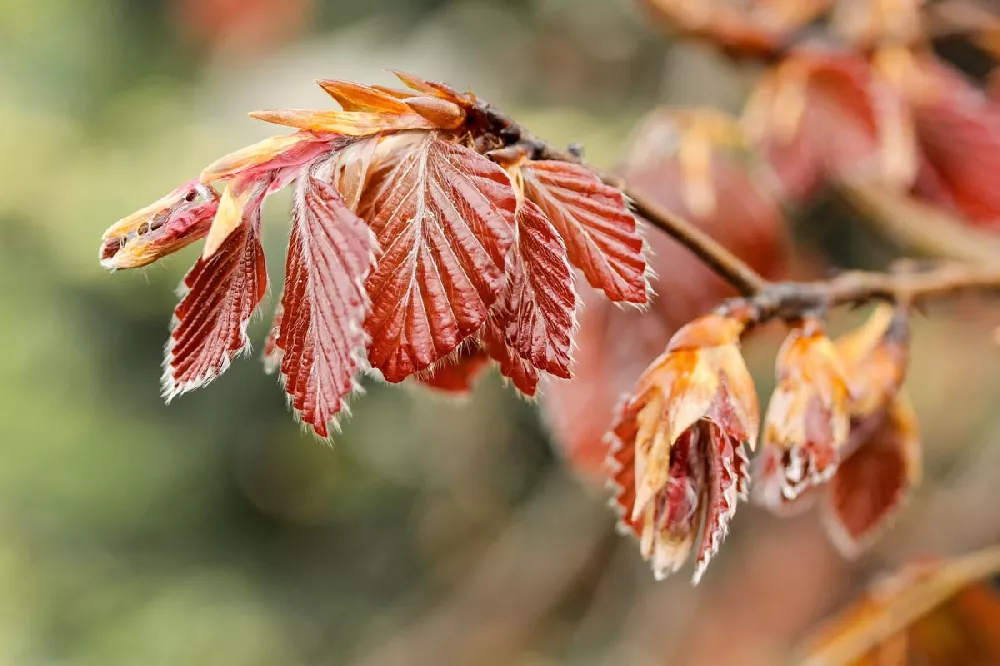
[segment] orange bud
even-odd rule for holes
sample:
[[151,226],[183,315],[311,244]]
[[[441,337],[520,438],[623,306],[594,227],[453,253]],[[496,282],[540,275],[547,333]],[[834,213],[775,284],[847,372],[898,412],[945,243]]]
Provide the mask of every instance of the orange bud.
[[789,335],[778,354],[776,368],[778,383],[768,407],[764,429],[764,447],[755,475],[755,498],[762,504],[774,510],[780,510],[783,504],[796,498],[808,489],[826,482],[836,471],[842,448],[847,440],[850,424],[850,394],[843,366],[832,342],[823,331],[821,322],[811,317]]
[[342,80],[316,80],[317,84],[340,104],[344,111],[387,112],[397,114],[404,114],[408,112],[408,108],[394,96],[386,93],[376,88]]
[[405,99],[406,106],[441,129],[457,129],[465,120],[465,111],[455,103],[438,97],[420,96]]
[[335,111],[287,109],[285,110],[264,110],[250,113],[251,117],[271,123],[318,133],[339,134],[349,136],[365,136],[388,131],[421,130],[435,129],[435,125],[416,113],[397,114],[355,111]]
[[745,446],[754,448],[760,419],[755,389],[740,352],[739,341],[744,323],[714,313],[688,324],[673,337],[665,352],[648,367],[622,408],[610,435],[614,478],[618,491],[614,501],[621,514],[621,527],[639,537],[641,555],[651,562],[658,580],[679,569],[687,559],[699,530],[701,534],[694,579],[697,583],[724,538],[740,497],[745,499],[748,479]]
[[907,311],[887,305],[879,305],[863,326],[837,339],[835,345],[844,366],[852,391],[851,410],[852,417],[863,418],[881,409],[897,394],[905,379],[909,358],[909,325]]

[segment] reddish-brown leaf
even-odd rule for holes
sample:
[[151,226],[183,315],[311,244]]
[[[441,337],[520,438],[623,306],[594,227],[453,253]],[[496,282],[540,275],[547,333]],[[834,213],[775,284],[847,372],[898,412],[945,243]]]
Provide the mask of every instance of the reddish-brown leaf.
[[447,360],[434,367],[433,371],[428,374],[416,377],[417,381],[427,387],[444,393],[456,395],[465,394],[472,390],[476,381],[480,378],[490,359],[486,352],[477,345],[459,351],[453,363]]
[[530,201],[524,201],[517,213],[517,241],[507,260],[507,282],[498,307],[502,312],[504,339],[522,358],[538,369],[563,378],[570,378],[570,351],[576,295],[573,273],[566,257],[566,248],[557,231],[538,206]]
[[406,151],[371,187],[373,193],[361,207],[383,250],[377,267],[365,283],[373,305],[365,326],[372,338],[369,355],[372,366],[380,370],[387,381],[398,382],[452,353],[464,339],[481,327],[504,284],[505,258],[514,240],[515,195],[507,174],[495,164],[467,148],[429,132],[417,142],[403,146]]
[[503,328],[499,322],[495,320],[495,313],[487,321],[478,333],[480,341],[487,353],[496,363],[501,374],[513,384],[516,389],[526,396],[535,397],[539,381],[539,372],[530,361],[524,358],[505,341]]
[[311,425],[320,437],[329,436],[329,425],[344,408],[345,397],[358,388],[354,377],[363,366],[367,339],[363,326],[369,304],[363,285],[374,261],[376,243],[369,228],[347,205],[334,185],[319,177],[323,164],[318,164],[302,175],[296,188],[294,218],[288,254],[280,327],[276,345],[282,351],[281,374],[292,405],[303,422]]
[[957,213],[974,225],[988,228],[995,231],[1000,230],[1000,189],[995,186],[1000,173],[1000,104],[990,99],[972,82],[940,61],[925,58],[919,62],[926,83],[921,94],[915,94],[911,102],[914,110],[921,163],[914,192],[926,200]]
[[846,555],[853,555],[868,546],[881,530],[902,507],[921,476],[921,456],[919,435],[915,415],[903,398],[897,397],[889,406],[887,413],[868,418],[881,418],[881,423],[855,451],[841,463],[830,484],[828,494],[827,523],[834,542]]
[[571,263],[583,271],[591,285],[603,291],[612,301],[643,303],[647,301],[646,265],[643,253],[643,242],[636,230],[636,222],[620,190],[606,185],[591,171],[583,166],[557,161],[539,161],[526,163],[521,168],[526,196],[542,209],[564,240]]
[[177,396],[207,384],[225,371],[235,357],[249,349],[249,342],[246,331],[250,319],[267,291],[267,275],[263,252],[259,238],[260,206],[271,179],[266,177],[247,181],[238,179],[229,185],[245,195],[246,204],[242,210],[242,221],[209,258],[200,257],[185,279],[182,288],[186,294],[175,310],[171,335],[167,348],[162,385],[163,393],[168,402]]

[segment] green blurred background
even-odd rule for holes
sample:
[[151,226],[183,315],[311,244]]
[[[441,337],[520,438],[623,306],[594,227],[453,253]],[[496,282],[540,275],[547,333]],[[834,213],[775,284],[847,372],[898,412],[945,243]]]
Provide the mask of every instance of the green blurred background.
[[[781,523],[745,507],[716,576],[693,592],[685,579],[657,586],[629,543],[614,537],[602,494],[565,473],[534,406],[515,397],[492,376],[462,403],[371,383],[332,449],[301,433],[286,410],[282,391],[254,357],[237,364],[213,386],[166,407],[159,398],[159,365],[177,285],[196,254],[192,249],[145,270],[109,276],[96,263],[99,235],[110,223],[190,178],[215,157],[270,134],[245,115],[255,108],[319,106],[329,102],[311,80],[321,77],[388,83],[390,66],[474,89],[556,144],[580,141],[593,161],[611,166],[634,121],[659,101],[706,102],[735,109],[746,83],[700,49],[677,51],[625,0],[0,0],[0,444],[0,665],[24,666],[388,664],[719,663],[693,645],[710,645],[746,612],[764,624],[739,652],[771,664],[797,633],[849,595],[868,569],[942,542],[971,546],[997,537],[996,517],[983,528],[985,487],[954,477],[982,464],[979,457],[955,457],[959,442],[978,452],[996,437],[994,374],[975,361],[992,354],[980,309],[959,310],[959,322],[922,328],[928,351],[966,330],[969,344],[916,366],[918,408],[930,411],[931,477],[944,487],[871,561],[850,567],[833,554],[812,517]],[[265,218],[273,286],[280,283],[288,198],[275,197]],[[926,529],[927,521],[967,523],[967,536]],[[250,332],[260,347],[266,323],[258,320]],[[781,590],[809,597],[797,605]]]

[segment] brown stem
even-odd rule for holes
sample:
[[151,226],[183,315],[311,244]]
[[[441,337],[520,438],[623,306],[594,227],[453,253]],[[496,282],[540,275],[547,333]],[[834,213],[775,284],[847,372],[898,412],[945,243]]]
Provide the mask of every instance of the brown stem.
[[[739,291],[743,298],[731,300],[720,307],[720,311],[747,313],[756,324],[775,318],[794,319],[805,313],[822,311],[838,305],[860,305],[876,299],[907,305],[914,305],[926,300],[968,291],[1000,291],[1000,260],[981,265],[943,264],[930,270],[889,272],[848,271],[826,281],[771,283],[751,267],[689,221],[631,190],[626,182],[617,176],[586,165],[604,182],[621,190],[629,199],[636,213],[680,243]],[[583,164],[580,153],[560,150],[534,136],[526,129],[498,110],[482,104],[479,109],[491,128],[506,144],[526,151],[533,159],[562,161]]]
[[871,301],[880,300],[908,306],[965,292],[984,291],[1000,292],[1000,268],[971,266],[956,264],[945,264],[923,271],[889,272],[849,271],[825,281],[800,283],[796,282],[773,283],[753,297],[742,299],[734,299],[722,305],[720,310],[725,312],[750,311],[750,316],[756,324],[773,319],[795,319],[805,313],[822,311],[840,305],[860,305]]

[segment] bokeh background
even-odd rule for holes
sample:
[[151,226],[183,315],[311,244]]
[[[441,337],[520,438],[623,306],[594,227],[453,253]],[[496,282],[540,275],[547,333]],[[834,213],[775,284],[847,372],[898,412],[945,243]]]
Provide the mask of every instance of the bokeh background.
[[[556,144],[582,143],[591,161],[613,168],[636,120],[658,104],[705,104],[736,110],[752,77],[706,49],[673,43],[627,0],[1,0],[0,5],[0,547],[0,664],[15,666],[244,666],[442,664],[781,664],[803,632],[855,594],[875,574],[913,556],[962,552],[1000,538],[995,469],[1000,465],[997,353],[989,335],[1000,313],[974,301],[958,303],[917,322],[910,388],[925,430],[926,480],[895,529],[861,560],[845,563],[827,542],[815,513],[780,522],[749,505],[741,507],[730,539],[700,587],[692,589],[685,576],[657,585],[631,543],[615,535],[604,491],[573,474],[537,405],[521,400],[490,375],[467,400],[455,401],[370,381],[333,448],[302,434],[286,411],[282,392],[254,357],[239,363],[211,387],[166,407],[159,398],[159,366],[176,285],[196,254],[192,249],[142,271],[109,276],[96,263],[99,235],[110,223],[188,179],[216,157],[271,133],[245,116],[252,108],[324,106],[328,100],[311,81],[319,76],[389,84],[388,67],[474,89]],[[873,266],[895,253],[833,197],[795,218],[803,245],[789,270],[822,273],[830,263]],[[284,197],[277,197],[265,216],[273,284],[280,284],[287,230]],[[778,336],[764,334],[747,352],[765,391]],[[672,277],[680,299],[698,284],[685,264]],[[585,398],[561,407],[564,420],[592,417]],[[258,347],[266,331],[263,319],[250,330]],[[662,289],[661,307],[671,309],[671,289]],[[707,309],[714,304],[686,299],[686,307]]]

